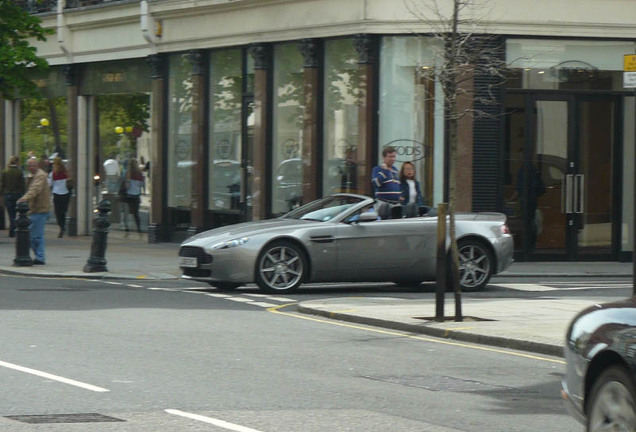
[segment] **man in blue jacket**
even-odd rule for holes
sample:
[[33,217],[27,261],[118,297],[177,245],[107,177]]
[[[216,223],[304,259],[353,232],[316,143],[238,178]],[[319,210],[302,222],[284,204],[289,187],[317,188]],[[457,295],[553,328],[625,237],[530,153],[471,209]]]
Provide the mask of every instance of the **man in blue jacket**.
[[401,188],[398,171],[394,164],[396,160],[397,150],[390,146],[383,149],[382,155],[383,157],[383,163],[373,168],[371,179],[375,198],[379,200],[395,204],[401,203]]

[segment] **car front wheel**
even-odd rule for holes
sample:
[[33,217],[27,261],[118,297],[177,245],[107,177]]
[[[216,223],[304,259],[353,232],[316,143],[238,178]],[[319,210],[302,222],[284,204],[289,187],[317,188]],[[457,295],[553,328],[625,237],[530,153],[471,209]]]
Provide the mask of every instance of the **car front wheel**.
[[262,291],[270,293],[290,293],[295,291],[303,281],[308,267],[305,256],[298,246],[288,242],[275,242],[265,247],[259,256],[256,269],[256,282]]
[[468,292],[472,292],[480,290],[487,284],[493,272],[494,261],[490,250],[481,242],[477,240],[468,239],[458,241],[459,265],[459,281],[462,291]]
[[621,366],[611,366],[601,374],[593,386],[587,406],[588,419],[587,432],[616,431],[633,431],[636,424],[636,394],[633,379],[625,368]]

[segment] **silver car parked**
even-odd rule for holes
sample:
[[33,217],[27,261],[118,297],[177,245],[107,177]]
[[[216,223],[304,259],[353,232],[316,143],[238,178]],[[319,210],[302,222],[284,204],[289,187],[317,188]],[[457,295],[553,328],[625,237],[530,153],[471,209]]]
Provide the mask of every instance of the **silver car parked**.
[[[375,200],[366,196],[351,194],[335,194],[307,204],[275,219],[243,223],[210,230],[191,237],[182,243],[179,252],[179,265],[183,272],[183,278],[204,281],[220,289],[234,289],[242,285],[255,282],[262,291],[270,293],[291,293],[303,283],[318,282],[394,282],[400,284],[415,284],[436,279],[436,247],[437,217],[426,213],[425,208],[415,213],[414,217],[403,217],[399,214],[383,221],[374,210]],[[492,275],[505,269],[512,263],[513,241],[508,229],[505,215],[498,213],[468,213],[456,215],[456,228],[460,257],[460,285],[464,291],[475,291],[484,287]]]

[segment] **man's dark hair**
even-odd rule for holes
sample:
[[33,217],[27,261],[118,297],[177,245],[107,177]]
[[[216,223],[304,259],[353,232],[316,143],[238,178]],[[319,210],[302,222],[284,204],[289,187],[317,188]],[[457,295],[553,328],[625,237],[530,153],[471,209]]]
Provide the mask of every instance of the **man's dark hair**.
[[382,152],[382,156],[385,157],[389,154],[392,153],[396,153],[397,151],[398,150],[394,147],[390,146],[386,147],[385,147]]

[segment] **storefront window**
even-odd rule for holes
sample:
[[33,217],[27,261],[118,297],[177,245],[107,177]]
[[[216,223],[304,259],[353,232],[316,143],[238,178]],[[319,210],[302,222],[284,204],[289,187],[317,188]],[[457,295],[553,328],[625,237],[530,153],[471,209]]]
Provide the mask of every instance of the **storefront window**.
[[506,60],[508,65],[513,71],[508,83],[508,88],[540,89],[555,90],[606,90],[623,91],[623,55],[635,52],[636,46],[635,42],[609,41],[546,40],[516,39],[509,39],[506,44]]
[[436,57],[434,52],[435,42],[432,38],[416,37],[384,37],[381,44],[379,149],[378,160],[382,160],[382,150],[389,145],[397,149],[397,169],[401,168],[402,162],[412,162],[415,166],[416,178],[420,183],[425,204],[432,205],[435,200],[434,184],[442,187],[443,181],[434,181],[436,175],[441,175],[441,168],[436,174],[434,166],[443,167],[442,159],[436,162],[433,158],[442,156],[443,137],[441,120],[435,118],[435,107],[441,105],[441,96],[436,100],[436,95],[442,95],[436,85],[434,74]]
[[191,207],[191,195],[193,166],[197,161],[192,160],[192,112],[193,84],[191,78],[192,66],[188,54],[177,54],[170,57],[169,67],[168,136],[168,157],[167,178],[169,179],[167,188],[168,206],[173,207]]
[[[114,159],[119,161],[121,175],[125,176],[131,159],[136,159],[138,164],[144,164],[149,155],[149,141],[150,95],[145,93],[133,93],[129,94],[101,94],[96,96],[97,115],[96,119],[98,128],[96,153],[103,169],[103,163],[109,159]],[[106,177],[108,192],[112,194],[117,193],[112,181]],[[104,171],[102,174],[107,175]]]
[[243,82],[242,71],[241,50],[227,50],[212,52],[210,60],[210,103],[209,174],[209,209],[214,210],[240,210],[242,179],[241,175],[242,145],[241,125],[242,115],[242,86]]
[[276,45],[274,53],[273,138],[273,151],[272,160],[274,177],[272,183],[272,213],[276,214],[288,212],[302,202],[303,176],[302,156],[304,96],[303,87],[303,59],[297,44],[290,44]]
[[324,129],[323,184],[323,196],[339,192],[358,192],[356,172],[357,149],[359,142],[359,110],[361,91],[361,77],[358,64],[358,56],[352,39],[339,39],[325,42],[324,74],[325,78]]

